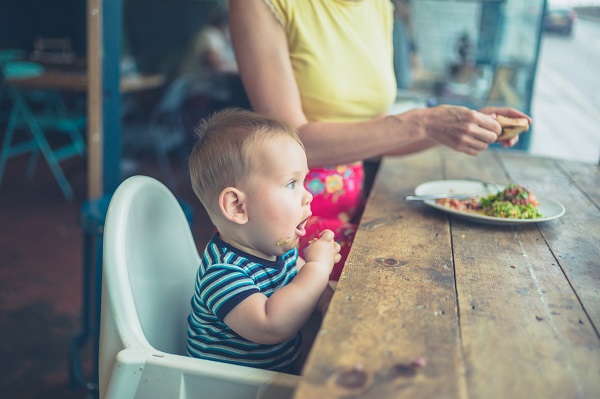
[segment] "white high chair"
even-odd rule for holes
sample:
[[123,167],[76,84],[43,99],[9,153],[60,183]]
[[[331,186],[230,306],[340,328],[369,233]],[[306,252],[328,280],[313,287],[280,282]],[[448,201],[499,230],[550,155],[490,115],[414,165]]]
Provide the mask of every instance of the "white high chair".
[[123,182],[112,197],[106,217],[104,236],[104,253],[99,364],[99,398],[217,398],[221,399],[266,398],[282,398],[291,397],[298,381],[298,376],[186,357],[187,318],[194,289],[196,272],[200,259],[186,218],[178,202],[170,191],[160,181],[144,176],[134,176]]

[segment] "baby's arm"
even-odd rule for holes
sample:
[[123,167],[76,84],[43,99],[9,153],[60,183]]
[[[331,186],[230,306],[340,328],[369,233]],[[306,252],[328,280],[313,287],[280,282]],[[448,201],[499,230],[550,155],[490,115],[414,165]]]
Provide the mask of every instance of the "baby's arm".
[[[319,312],[321,316],[324,316],[328,308],[334,292],[335,292],[335,285],[331,285],[337,283],[337,281],[333,282],[330,280],[327,285],[320,298],[317,304],[316,308]],[[296,266],[299,271],[305,263],[304,258],[298,257]]]
[[334,289],[329,282],[319,300],[317,306],[317,308],[321,316],[324,316],[327,311],[332,298],[335,291]]
[[274,344],[283,342],[291,338],[298,332],[310,317],[318,303],[328,283],[328,277],[335,263],[340,260],[339,250],[340,246],[333,240],[334,236],[331,231],[325,230],[319,239],[309,245],[305,252],[306,261],[292,281],[269,297],[261,293],[255,293],[244,300],[228,313],[224,320],[226,324],[241,336],[251,341],[262,344]]

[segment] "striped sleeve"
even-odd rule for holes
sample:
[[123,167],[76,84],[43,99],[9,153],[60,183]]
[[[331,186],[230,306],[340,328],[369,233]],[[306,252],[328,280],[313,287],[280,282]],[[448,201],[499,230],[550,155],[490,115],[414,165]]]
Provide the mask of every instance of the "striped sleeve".
[[227,314],[240,303],[251,295],[260,291],[251,278],[238,266],[225,264],[213,264],[207,270],[199,288],[200,298],[206,305],[208,309],[218,317],[222,322]]

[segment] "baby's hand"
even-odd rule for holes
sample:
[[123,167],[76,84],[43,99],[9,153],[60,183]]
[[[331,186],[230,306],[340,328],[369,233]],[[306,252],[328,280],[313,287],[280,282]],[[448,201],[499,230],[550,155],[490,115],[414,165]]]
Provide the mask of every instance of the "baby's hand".
[[341,257],[340,253],[340,244],[334,241],[334,233],[330,230],[323,230],[318,239],[313,239],[305,250],[304,253],[306,262],[316,262],[324,264],[328,267],[329,273],[333,268],[334,264],[340,261]]

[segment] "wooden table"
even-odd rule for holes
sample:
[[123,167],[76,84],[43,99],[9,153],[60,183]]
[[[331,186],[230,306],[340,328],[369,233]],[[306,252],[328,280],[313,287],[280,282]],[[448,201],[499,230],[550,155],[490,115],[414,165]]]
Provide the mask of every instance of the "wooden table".
[[[66,91],[83,92],[87,91],[87,86],[88,82],[87,75],[84,71],[71,71],[49,70],[42,75],[24,78],[15,78],[6,80],[7,84],[23,88],[34,89],[54,89]],[[120,84],[120,89],[122,94],[126,94],[138,91],[148,90],[160,87],[165,83],[165,77],[160,74],[150,74],[152,75],[128,76],[122,78]]]
[[[88,170],[88,197],[100,197],[102,191],[103,171],[104,153],[102,138],[103,134],[101,105],[102,99],[100,95],[102,91],[101,82],[98,77],[98,73],[91,73],[92,78],[88,80],[88,75],[85,70],[75,69],[60,69],[52,68],[47,70],[41,75],[22,78],[11,78],[4,81],[7,85],[22,89],[39,90],[48,90],[62,92],[87,93],[88,97],[87,146]],[[126,95],[159,88],[165,84],[165,77],[161,74],[148,74],[150,75],[122,76],[120,82],[120,93]],[[63,190],[68,199],[72,194],[72,190],[65,182]],[[23,106],[28,107],[27,102],[23,101]],[[56,173],[60,175],[61,171],[57,169]],[[88,91],[91,84],[92,90]]]
[[[475,158],[447,150],[438,149],[408,157],[384,159],[371,194],[350,255],[333,299],[306,364],[294,398],[600,398],[600,166],[540,158],[512,151],[489,151]],[[418,184],[432,180],[465,178],[474,177],[499,183],[514,181],[530,188],[533,192],[558,200],[566,206],[566,214],[558,220],[518,227],[485,225],[453,218],[422,203],[406,202],[404,196],[412,194]],[[427,363],[421,368],[411,365],[419,357]]]

